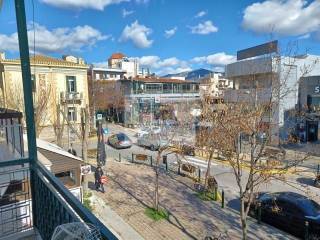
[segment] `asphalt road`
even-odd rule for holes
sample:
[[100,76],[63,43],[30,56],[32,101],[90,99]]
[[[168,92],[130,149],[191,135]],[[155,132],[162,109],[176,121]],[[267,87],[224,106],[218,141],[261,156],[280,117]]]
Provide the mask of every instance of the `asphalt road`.
[[[211,167],[211,175],[215,176],[215,177],[218,182],[219,188],[225,190],[225,195],[226,203],[228,206],[238,210],[239,206],[238,194],[239,190],[231,167],[223,163],[213,161]],[[282,191],[289,191],[296,192],[306,195],[307,188],[314,193],[317,193],[320,197],[320,189],[316,188],[312,186],[313,179],[310,177],[295,175],[286,175],[286,181],[272,180],[266,184],[260,185],[259,191],[277,192]],[[136,143],[135,131],[131,129],[121,127],[121,126],[111,124],[107,126],[109,130],[109,136],[115,133],[123,132],[129,136],[133,142],[133,146],[131,148],[118,150],[106,144],[107,161],[111,159],[119,159],[119,153],[121,156],[121,161],[131,161],[132,153],[137,154],[146,154],[153,157],[155,160],[157,152],[138,146]],[[188,162],[196,166],[200,167],[202,175],[204,174],[207,168],[206,163],[204,160],[194,157],[185,157],[182,161]],[[171,164],[175,164],[177,160],[176,156],[172,155],[168,155],[168,162]],[[97,148],[97,140],[89,142],[88,150]],[[248,173],[243,170],[243,181],[247,180]],[[77,152],[81,152],[78,144],[74,144],[74,146],[77,150]],[[106,165],[106,170],[107,168],[108,162]]]

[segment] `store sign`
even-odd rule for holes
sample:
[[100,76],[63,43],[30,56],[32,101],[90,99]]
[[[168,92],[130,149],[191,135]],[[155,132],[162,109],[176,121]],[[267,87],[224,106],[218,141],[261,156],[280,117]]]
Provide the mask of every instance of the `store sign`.
[[86,166],[81,166],[81,175],[84,175],[91,174],[91,165],[84,165]]
[[316,86],[314,89],[315,94],[316,93],[320,93],[320,86]]
[[102,116],[103,118],[102,114],[97,114],[97,120],[102,120]]

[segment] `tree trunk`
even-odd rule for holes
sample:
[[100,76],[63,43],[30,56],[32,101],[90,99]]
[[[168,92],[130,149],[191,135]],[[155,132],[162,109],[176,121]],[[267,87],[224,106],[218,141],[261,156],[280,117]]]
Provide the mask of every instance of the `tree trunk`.
[[159,166],[160,158],[160,154],[158,154],[155,168],[155,177],[156,175],[155,182],[155,189],[154,198],[155,196],[154,201],[154,208],[158,213],[159,209]]
[[212,150],[209,155],[208,163],[207,165],[207,169],[205,177],[205,186],[204,186],[207,191],[208,183],[208,179],[210,176],[211,165],[212,157],[213,153],[212,152]]
[[61,129],[62,131],[61,127],[60,116],[60,104],[57,104],[56,114],[57,112],[56,121],[57,121],[56,124],[56,129],[57,145],[60,147],[62,147],[62,134]]
[[87,149],[88,145],[89,121],[88,107],[86,104],[86,108],[82,109],[81,123],[82,125],[82,157],[85,163],[86,161],[87,163]]
[[241,225],[242,229],[242,237],[243,235],[242,239],[244,240],[247,240],[247,217],[245,212],[244,199],[245,198],[240,198],[241,203],[240,210]]

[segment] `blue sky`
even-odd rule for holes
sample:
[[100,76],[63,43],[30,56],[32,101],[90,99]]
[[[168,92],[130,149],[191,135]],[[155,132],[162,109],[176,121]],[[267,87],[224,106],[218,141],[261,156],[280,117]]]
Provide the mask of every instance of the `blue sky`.
[[[144,67],[149,67],[159,74],[171,73],[201,67],[218,70],[222,70],[224,65],[235,60],[236,51],[245,48],[266,42],[272,38],[280,40],[283,51],[289,42],[298,44],[299,52],[307,52],[320,55],[320,1],[286,0],[269,0],[265,1],[233,0],[216,1],[210,0],[34,0],[34,26],[33,21],[32,0],[25,0],[27,11],[27,20],[29,24],[29,34],[30,45],[33,46],[33,29],[35,30],[36,52],[58,57],[64,54],[71,54],[82,57],[89,63],[95,63],[100,66],[104,66],[108,57],[114,52],[122,52],[129,57],[136,57]],[[18,50],[14,6],[12,1],[4,1],[0,15],[0,51],[5,51],[8,57],[18,57]]]

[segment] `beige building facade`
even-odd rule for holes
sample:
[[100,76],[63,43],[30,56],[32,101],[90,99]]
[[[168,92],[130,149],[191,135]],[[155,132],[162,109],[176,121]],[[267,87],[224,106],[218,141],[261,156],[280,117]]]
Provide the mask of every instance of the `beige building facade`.
[[[39,125],[44,126],[51,126],[56,123],[58,117],[57,110],[57,104],[63,111],[65,116],[72,122],[79,124],[81,121],[81,109],[89,105],[88,92],[87,71],[88,67],[84,63],[82,59],[69,61],[63,59],[59,59],[40,55],[30,57],[31,69],[31,77],[35,110],[35,121],[39,121]],[[3,53],[0,56],[0,105],[6,108],[12,108],[24,112],[23,105],[22,76],[20,63],[20,59],[6,59]],[[60,113],[61,122],[63,117]]]

